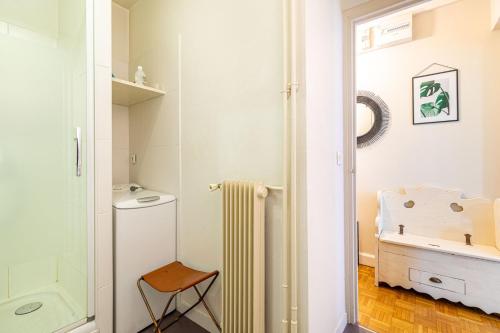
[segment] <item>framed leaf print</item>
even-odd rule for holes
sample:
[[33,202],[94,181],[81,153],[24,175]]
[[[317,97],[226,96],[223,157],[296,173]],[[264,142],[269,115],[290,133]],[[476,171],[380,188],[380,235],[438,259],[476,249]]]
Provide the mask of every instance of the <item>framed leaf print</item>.
[[458,87],[458,70],[454,69],[453,70],[413,77],[413,125],[421,124],[447,122],[459,120]]

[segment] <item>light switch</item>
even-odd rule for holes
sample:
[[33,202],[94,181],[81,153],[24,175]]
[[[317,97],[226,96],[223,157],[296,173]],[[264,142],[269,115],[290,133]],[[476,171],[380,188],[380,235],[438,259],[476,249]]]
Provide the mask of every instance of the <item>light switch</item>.
[[341,152],[337,152],[337,158],[336,156],[337,164],[338,166],[342,166],[343,162],[343,154]]

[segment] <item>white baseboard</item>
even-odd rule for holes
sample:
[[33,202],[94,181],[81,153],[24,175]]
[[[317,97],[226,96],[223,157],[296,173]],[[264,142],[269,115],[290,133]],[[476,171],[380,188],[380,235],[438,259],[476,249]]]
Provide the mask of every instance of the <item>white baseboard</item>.
[[[206,312],[202,304],[201,304],[189,312],[186,316],[187,317],[194,322],[212,333],[219,333],[217,328],[212,321],[210,317]],[[179,298],[177,302],[177,310],[180,312],[184,312],[193,304],[186,302],[183,298]]]
[[375,267],[375,255],[368,253],[360,252],[359,255],[359,264],[368,266],[373,267]]
[[347,325],[347,314],[345,311],[342,316],[335,330],[336,333],[343,333]]

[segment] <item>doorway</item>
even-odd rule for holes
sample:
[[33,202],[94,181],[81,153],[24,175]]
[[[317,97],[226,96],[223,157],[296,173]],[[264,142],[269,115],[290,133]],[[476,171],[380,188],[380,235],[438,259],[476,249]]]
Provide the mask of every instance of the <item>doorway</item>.
[[[456,302],[468,303],[466,299],[433,294],[427,287],[415,287],[414,266],[404,268],[405,282],[396,283],[381,272],[380,235],[385,230],[375,223],[381,217],[380,206],[391,209],[392,202],[384,197],[384,190],[391,190],[395,197],[407,195],[425,187],[451,190],[460,189],[457,201],[481,198],[491,201],[488,211],[494,211],[493,203],[500,189],[488,166],[497,162],[488,160],[487,151],[493,147],[489,142],[498,142],[488,122],[478,121],[465,115],[473,108],[474,94],[467,93],[468,83],[464,80],[481,72],[482,95],[490,97],[492,81],[488,77],[489,60],[498,50],[490,47],[498,39],[498,33],[485,23],[491,14],[488,1],[478,2],[463,1],[409,1],[401,3],[388,1],[383,4],[366,4],[346,12],[346,103],[346,172],[347,192],[346,201],[348,244],[348,295],[349,319],[377,332],[450,329],[493,331],[500,329],[498,319],[491,310],[479,304],[460,305]],[[406,214],[419,214],[421,205],[427,199],[416,196],[401,202],[401,210]],[[496,229],[492,218],[491,225],[475,230],[476,246],[486,245],[499,249],[493,238],[481,239],[480,230],[490,230],[494,235]],[[426,96],[418,96],[413,90],[432,80],[435,88],[439,84],[443,91],[425,91]],[[423,235],[416,225],[406,222],[402,224],[408,234]],[[493,104],[486,102],[477,118],[490,117]],[[454,218],[462,214],[469,216],[472,226],[475,220],[463,211],[455,212],[450,204],[444,209]],[[440,109],[436,99],[441,95],[449,99],[448,104]],[[452,240],[453,235],[436,233],[427,237]],[[475,142],[479,149],[468,150],[462,139]],[[482,49],[485,53],[480,57],[466,54],[471,49]],[[431,46],[434,41],[443,40],[446,35],[445,48]],[[466,27],[458,18],[464,14],[470,19]],[[453,40],[453,35],[472,46],[466,47]],[[476,161],[476,166],[469,166],[465,156]],[[469,277],[459,277],[470,286]],[[421,106],[431,102],[429,111]],[[356,226],[359,222],[359,249]],[[475,47],[480,41],[485,42],[484,47]],[[461,33],[460,28],[467,28],[468,33]],[[429,140],[437,140],[436,144],[429,145]],[[453,78],[442,78],[448,72]],[[446,123],[437,121],[446,116]],[[481,59],[469,64],[472,58]],[[432,319],[425,322],[423,317]],[[455,237],[463,237],[464,232]],[[453,90],[455,84],[459,89]]]

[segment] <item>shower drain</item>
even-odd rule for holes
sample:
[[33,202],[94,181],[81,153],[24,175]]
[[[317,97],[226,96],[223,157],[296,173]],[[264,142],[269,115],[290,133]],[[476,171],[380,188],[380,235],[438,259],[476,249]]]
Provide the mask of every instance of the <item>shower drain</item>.
[[15,314],[18,315],[23,315],[28,314],[37,310],[41,308],[43,304],[40,302],[33,302],[24,305],[16,309]]

